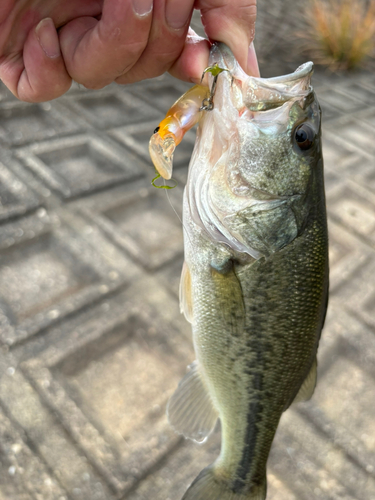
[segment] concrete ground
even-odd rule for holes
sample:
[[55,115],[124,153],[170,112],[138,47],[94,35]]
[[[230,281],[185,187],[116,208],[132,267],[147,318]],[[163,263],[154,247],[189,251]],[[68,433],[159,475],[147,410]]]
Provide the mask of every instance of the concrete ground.
[[[191,480],[219,454],[219,430],[202,446],[183,440],[169,428],[165,415],[166,402],[194,357],[189,326],[179,312],[177,292],[183,254],[181,225],[163,192],[150,187],[153,172],[147,152],[148,139],[166,110],[188,86],[165,75],[155,80],[127,87],[111,86],[95,93],[74,86],[66,96],[46,104],[27,104],[16,101],[3,86],[0,90],[0,500],[179,500]],[[323,134],[330,236],[331,280],[330,306],[319,352],[319,383],[312,401],[300,404],[284,414],[273,447],[268,468],[269,500],[373,500],[375,496],[375,87],[374,74],[367,73],[338,77],[318,71],[313,81],[324,111]],[[169,193],[173,208],[180,214],[183,188],[194,137],[189,134],[177,153],[175,175],[180,185]]]

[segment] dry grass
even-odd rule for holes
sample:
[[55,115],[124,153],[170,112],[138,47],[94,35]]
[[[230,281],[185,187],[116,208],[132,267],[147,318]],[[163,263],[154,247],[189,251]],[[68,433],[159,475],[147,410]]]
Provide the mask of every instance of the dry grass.
[[308,25],[307,31],[301,35],[306,41],[306,48],[317,63],[327,65],[334,70],[343,69],[350,70],[361,66],[366,63],[368,59],[375,56],[375,0],[310,0],[308,4],[308,11],[306,17]]

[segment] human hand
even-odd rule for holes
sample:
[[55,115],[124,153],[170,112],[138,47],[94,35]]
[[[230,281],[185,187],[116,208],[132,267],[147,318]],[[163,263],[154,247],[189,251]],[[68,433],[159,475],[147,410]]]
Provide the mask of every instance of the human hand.
[[[51,100],[65,93],[70,87],[72,78],[88,88],[101,88],[114,81],[118,83],[130,83],[157,76],[169,70],[173,75],[181,79],[196,82],[207,65],[209,49],[209,43],[188,29],[195,0],[1,0],[0,15],[0,77],[10,90],[21,100],[32,102]],[[247,49],[254,35],[255,11],[255,0],[197,0],[194,5],[202,12],[202,21],[211,40],[223,41],[229,45],[242,66],[253,74],[257,71],[255,51]]]

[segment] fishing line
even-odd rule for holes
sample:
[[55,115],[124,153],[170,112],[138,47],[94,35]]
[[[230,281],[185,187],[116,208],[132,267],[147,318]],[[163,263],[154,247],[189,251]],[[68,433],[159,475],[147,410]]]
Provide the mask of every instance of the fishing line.
[[[173,205],[169,196],[168,190],[165,190],[165,193],[169,203],[171,207],[181,224],[185,231],[185,235],[186,233],[187,235],[191,245],[192,243],[192,242],[184,224],[182,220],[175,209]],[[164,180],[164,184],[166,183],[165,179],[162,180]]]

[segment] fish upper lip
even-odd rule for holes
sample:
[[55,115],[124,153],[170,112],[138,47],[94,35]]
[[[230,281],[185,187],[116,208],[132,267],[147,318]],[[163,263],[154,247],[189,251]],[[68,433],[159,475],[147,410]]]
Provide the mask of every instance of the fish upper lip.
[[[272,84],[287,83],[291,83],[302,79],[313,73],[314,65],[312,61],[308,61],[300,66],[292,73],[275,77],[265,79]],[[259,79],[254,77],[253,77],[255,79]]]
[[252,79],[270,83],[271,84],[283,84],[292,83],[302,79],[312,74],[314,69],[314,65],[312,61],[309,61],[301,65],[293,72],[286,75],[283,75],[270,78],[252,77],[244,73],[242,69],[239,66],[231,50],[223,43],[217,41],[214,45],[216,49],[214,57],[216,63],[217,61],[218,51],[222,60],[220,63],[226,63],[224,66],[234,73],[233,76],[236,77],[235,73],[240,72],[245,76]]

